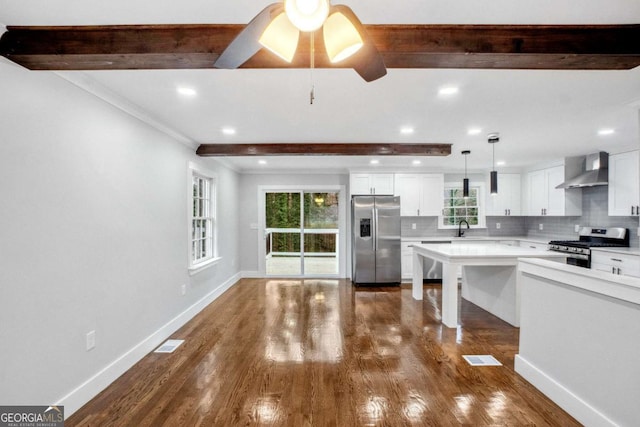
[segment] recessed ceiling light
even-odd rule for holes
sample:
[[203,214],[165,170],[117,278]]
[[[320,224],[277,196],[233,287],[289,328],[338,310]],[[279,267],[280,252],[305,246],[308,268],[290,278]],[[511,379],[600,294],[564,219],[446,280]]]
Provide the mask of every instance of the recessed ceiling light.
[[603,136],[610,135],[615,133],[615,130],[610,128],[604,128],[606,129],[601,129],[598,131],[598,135]]
[[262,165],[266,165],[267,163],[267,161],[263,159],[259,160],[258,159],[258,164]]
[[190,87],[182,86],[181,86],[176,89],[179,94],[185,96],[192,97],[197,95],[197,93],[195,89]]
[[505,161],[497,161],[496,164],[498,166],[504,166],[506,164]]
[[236,130],[233,128],[229,127],[225,127],[223,128],[222,129],[222,133],[226,135],[234,135],[236,134]]
[[400,130],[401,134],[406,134],[404,135],[413,134],[414,132],[414,128],[410,127],[402,127]]
[[419,160],[413,160],[412,163],[413,165],[417,165],[416,166],[421,164],[421,161]]
[[446,86],[448,87],[443,87],[439,89],[439,95],[453,95],[458,93],[459,89],[458,87],[452,86]]
[[375,165],[375,164],[379,164],[379,160],[375,159],[374,159],[370,161],[370,164]]
[[470,135],[477,135],[481,133],[482,131],[482,129],[480,128],[469,128],[467,134]]

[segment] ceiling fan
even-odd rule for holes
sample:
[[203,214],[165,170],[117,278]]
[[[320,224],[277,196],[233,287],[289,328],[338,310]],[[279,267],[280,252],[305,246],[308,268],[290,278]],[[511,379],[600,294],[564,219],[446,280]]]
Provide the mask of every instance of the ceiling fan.
[[370,82],[382,77],[387,73],[382,57],[361,23],[353,11],[345,5],[331,5],[329,0],[286,0],[269,5],[256,15],[228,46],[214,63],[215,68],[234,69],[239,67],[264,47],[286,61],[291,62],[297,48],[300,32],[311,32],[311,42],[313,43],[313,33],[322,28],[324,46],[332,63],[341,63],[354,69],[365,81]]

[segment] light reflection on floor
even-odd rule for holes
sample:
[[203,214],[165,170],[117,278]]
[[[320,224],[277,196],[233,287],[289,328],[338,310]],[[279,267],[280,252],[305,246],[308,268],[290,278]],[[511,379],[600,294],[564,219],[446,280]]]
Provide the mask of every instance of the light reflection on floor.
[[[277,362],[321,362],[338,363],[343,357],[343,340],[340,325],[338,280],[271,280],[266,283],[266,299],[265,304],[266,326],[272,329],[265,350],[265,358]],[[286,305],[281,303],[287,301]]]

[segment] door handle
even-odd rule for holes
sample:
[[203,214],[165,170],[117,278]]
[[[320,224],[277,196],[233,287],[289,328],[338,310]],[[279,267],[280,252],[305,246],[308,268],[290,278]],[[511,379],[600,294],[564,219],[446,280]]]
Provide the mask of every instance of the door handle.
[[378,251],[378,237],[379,239],[378,232],[378,209],[374,207],[373,211],[374,225],[374,251]]

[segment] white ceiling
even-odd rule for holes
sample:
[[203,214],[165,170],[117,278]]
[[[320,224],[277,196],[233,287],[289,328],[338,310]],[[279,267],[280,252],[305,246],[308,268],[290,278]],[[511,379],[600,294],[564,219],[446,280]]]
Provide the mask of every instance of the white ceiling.
[[[465,165],[460,150],[472,150],[468,159],[469,171],[491,168],[491,148],[486,139],[487,132],[500,132],[501,140],[496,146],[496,161],[505,161],[505,168],[516,168],[602,150],[614,153],[640,147],[640,67],[627,71],[390,70],[387,76],[366,84],[353,70],[184,70],[65,72],[60,75],[192,144],[219,142],[231,143],[288,142],[393,142],[453,144],[452,156],[423,158],[421,166],[411,166],[411,158],[380,158],[379,168],[459,170]],[[640,23],[640,0],[531,0],[515,2],[511,0],[403,1],[360,0],[340,2],[349,5],[365,24],[617,24]],[[78,25],[200,23],[245,23],[272,1],[229,0],[224,2],[208,0],[159,1],[33,0],[28,1],[0,0],[0,23],[7,25]],[[266,166],[257,164],[257,158],[229,158],[229,162],[239,170],[322,170],[368,169],[370,159],[361,157],[270,157]],[[459,93],[448,97],[438,96],[438,89],[451,85],[459,87]],[[194,88],[198,95],[187,99],[175,91],[180,85]],[[598,136],[598,129],[615,128],[613,135]],[[402,135],[399,130],[407,125],[415,129],[412,135]],[[483,129],[479,135],[471,136],[466,133],[471,126]],[[236,135],[223,135],[222,127],[235,127]],[[308,104],[311,85],[315,87],[315,104]]]

